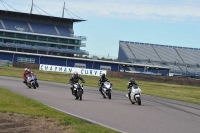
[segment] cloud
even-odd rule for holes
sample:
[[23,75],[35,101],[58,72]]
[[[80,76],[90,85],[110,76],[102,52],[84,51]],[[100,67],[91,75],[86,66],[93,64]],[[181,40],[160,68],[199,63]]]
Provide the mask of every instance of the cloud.
[[[77,1],[71,0],[66,1],[66,8],[79,16],[85,18],[98,17],[118,19],[124,19],[155,20],[178,21],[200,21],[200,0],[178,0],[174,1],[162,0],[125,0],[75,0]],[[64,0],[59,0],[55,1],[51,0],[34,0],[35,4],[47,12],[52,15],[61,16]],[[26,12],[30,11],[31,4],[31,0],[24,3],[24,0],[7,0],[6,2],[10,4],[19,10]],[[37,9],[34,9],[34,12],[37,13]]]

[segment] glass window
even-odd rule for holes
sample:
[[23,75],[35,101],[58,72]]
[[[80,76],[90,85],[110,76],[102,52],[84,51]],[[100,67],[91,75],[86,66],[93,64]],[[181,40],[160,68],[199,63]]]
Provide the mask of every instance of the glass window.
[[42,36],[38,36],[38,40],[43,41],[47,41],[47,37]]
[[60,38],[59,41],[61,43],[68,43],[68,39],[66,39]]
[[80,45],[81,43],[81,41],[80,40],[76,40],[74,41],[75,45]]
[[22,57],[18,57],[17,60],[17,62],[24,62],[31,63],[35,63],[35,59],[33,58],[28,58]]
[[27,39],[33,40],[37,40],[37,37],[33,35],[27,35]]
[[17,33],[16,36],[18,38],[26,39],[26,35],[25,34],[21,34]]
[[51,42],[58,42],[58,38],[54,38],[50,37],[49,40]]
[[16,35],[13,33],[5,32],[5,36],[8,37],[14,37]]
[[3,32],[1,30],[0,32],[0,36],[3,36]]

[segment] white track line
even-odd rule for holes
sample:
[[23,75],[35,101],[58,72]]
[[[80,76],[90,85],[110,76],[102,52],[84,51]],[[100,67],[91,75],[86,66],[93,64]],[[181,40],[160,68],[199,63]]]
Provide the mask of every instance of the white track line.
[[106,127],[110,129],[114,130],[118,132],[125,133],[125,132],[119,130],[108,126],[98,122],[85,118],[71,113],[64,111],[59,109],[46,104],[43,104],[50,107],[54,109],[62,112],[70,115],[81,119],[86,121],[92,123],[100,125],[104,127]]

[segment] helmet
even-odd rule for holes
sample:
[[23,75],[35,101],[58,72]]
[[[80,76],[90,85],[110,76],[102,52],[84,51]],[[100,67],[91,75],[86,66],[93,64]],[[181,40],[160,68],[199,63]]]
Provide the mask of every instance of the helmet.
[[24,71],[27,71],[28,69],[29,68],[25,68]]
[[135,81],[134,77],[133,79],[132,77],[130,80],[131,83],[134,83]]
[[74,74],[74,77],[78,77],[78,72],[74,72],[73,76]]
[[104,73],[100,76],[103,78],[107,77],[106,76]]
[[29,69],[26,70],[29,72],[31,72],[31,70]]

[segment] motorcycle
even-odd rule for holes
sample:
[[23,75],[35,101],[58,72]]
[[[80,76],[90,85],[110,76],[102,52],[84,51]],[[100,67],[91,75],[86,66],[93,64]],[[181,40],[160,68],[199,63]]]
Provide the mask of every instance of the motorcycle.
[[38,88],[39,87],[39,83],[38,83],[36,75],[34,75],[33,78],[35,82],[36,87]]
[[110,82],[109,81],[105,81],[107,82],[102,83],[102,88],[101,93],[105,99],[107,96],[110,100],[111,98],[112,86]]
[[141,105],[141,90],[139,86],[135,85],[133,86],[132,86],[130,95],[126,94],[126,95],[129,99],[132,104],[138,103],[138,105]]
[[27,82],[25,84],[30,88],[34,87],[32,88],[36,89],[37,86],[36,85],[35,81],[34,76],[30,75],[31,76],[27,76]]
[[81,100],[82,100],[83,88],[83,87],[82,83],[75,83],[74,85],[73,92],[74,90],[74,95],[78,101],[78,99]]

